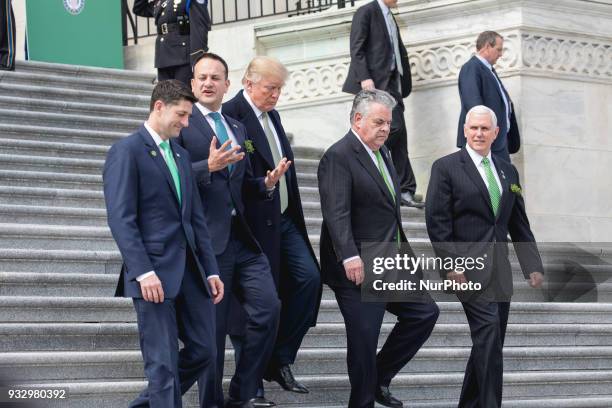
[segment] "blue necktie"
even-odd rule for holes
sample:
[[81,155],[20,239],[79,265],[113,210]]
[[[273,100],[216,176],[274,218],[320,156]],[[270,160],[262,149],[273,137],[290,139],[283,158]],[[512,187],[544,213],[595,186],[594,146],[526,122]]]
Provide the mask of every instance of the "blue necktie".
[[[215,126],[215,131],[219,144],[219,146],[226,142],[229,138],[227,131],[223,122],[221,114],[217,112],[212,112],[208,115],[213,119]],[[233,169],[233,164],[229,164],[228,167],[229,172],[231,173]],[[231,149],[231,142],[230,144],[227,149]]]

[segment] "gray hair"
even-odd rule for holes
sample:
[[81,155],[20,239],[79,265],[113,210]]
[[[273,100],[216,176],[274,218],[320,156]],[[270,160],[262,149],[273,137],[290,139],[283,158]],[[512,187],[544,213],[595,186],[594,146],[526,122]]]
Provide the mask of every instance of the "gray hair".
[[496,44],[497,38],[503,39],[503,37],[498,33],[494,31],[485,31],[480,33],[476,41],[476,47],[477,51],[479,51],[488,44],[493,48]]
[[492,128],[498,127],[497,126],[497,118],[495,112],[491,109],[486,106],[482,105],[478,105],[473,107],[467,112],[465,120],[466,125],[469,119],[472,114],[480,115],[484,115],[488,114],[490,116],[492,124]]
[[387,92],[377,89],[372,90],[362,90],[355,96],[350,114],[350,121],[352,125],[354,122],[355,116],[358,112],[363,117],[368,116],[370,104],[377,103],[383,105],[392,110],[397,104],[396,100]]

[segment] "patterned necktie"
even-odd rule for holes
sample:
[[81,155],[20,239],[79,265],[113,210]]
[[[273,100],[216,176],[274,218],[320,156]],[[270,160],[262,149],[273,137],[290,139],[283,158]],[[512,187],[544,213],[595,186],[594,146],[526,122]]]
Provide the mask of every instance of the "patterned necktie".
[[[220,146],[228,140],[229,136],[226,128],[222,120],[222,115],[218,112],[212,112],[208,114],[213,120],[215,125],[215,132]],[[228,170],[231,174],[234,164],[228,164]],[[230,144],[226,150],[231,149],[231,142]]]
[[[269,121],[267,112],[262,112],[263,128],[271,151],[274,163],[277,164],[281,161],[281,154],[279,150],[273,133],[269,125]],[[283,174],[279,181],[279,191],[280,197],[281,213],[284,213],[288,206],[288,190],[285,175]]]
[[174,158],[168,141],[164,141],[158,145],[163,150],[164,154],[165,161],[170,171],[176,190],[179,203],[181,205],[181,193],[180,178],[177,166]]
[[[387,176],[385,170],[384,172],[385,167],[380,150],[374,152],[377,161],[378,169],[395,203],[396,196],[395,191],[390,181]],[[396,240],[399,248],[401,243],[399,227],[396,233]]]
[[403,67],[402,67],[400,51],[397,24],[396,26],[395,20],[390,10],[389,9],[387,16],[389,23],[391,34],[390,32],[392,42],[395,66],[400,75],[403,75]]
[[489,159],[485,156],[482,160],[482,163],[485,170],[485,173],[488,185],[488,190],[490,198],[491,204],[494,214],[497,215],[498,210],[500,202],[501,194],[500,190],[491,168]]

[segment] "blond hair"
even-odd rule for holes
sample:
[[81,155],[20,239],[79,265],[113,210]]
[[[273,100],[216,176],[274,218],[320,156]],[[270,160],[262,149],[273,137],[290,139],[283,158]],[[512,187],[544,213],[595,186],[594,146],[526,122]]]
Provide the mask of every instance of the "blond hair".
[[262,78],[267,78],[271,77],[280,79],[285,83],[289,75],[288,71],[282,63],[276,59],[268,56],[257,56],[251,60],[251,61],[247,67],[244,75],[242,79],[242,83],[245,84],[247,80],[255,83],[259,82]]

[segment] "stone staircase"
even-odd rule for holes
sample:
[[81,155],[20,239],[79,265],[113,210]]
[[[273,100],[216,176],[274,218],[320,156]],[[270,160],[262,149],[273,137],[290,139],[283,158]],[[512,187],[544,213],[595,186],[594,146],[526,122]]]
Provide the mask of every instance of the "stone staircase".
[[[121,260],[106,224],[100,173],[109,144],[134,130],[146,116],[153,75],[130,72],[29,62],[18,64],[16,72],[0,72],[0,292],[0,372],[16,383],[68,387],[70,399],[45,404],[50,407],[122,407],[145,386],[132,301],[112,297]],[[528,289],[515,262],[516,290],[506,341],[504,407],[612,407],[612,303],[547,303],[543,292]],[[416,357],[392,383],[392,390],[413,407],[443,408],[456,406],[471,342],[468,327],[460,305],[447,295],[436,294],[442,314],[432,336]],[[348,395],[344,325],[332,293],[326,288],[317,326],[306,336],[294,371],[311,390],[309,395],[288,394],[272,383],[267,385],[268,397],[283,407],[345,407]],[[296,163],[309,233],[317,252],[321,219],[315,172],[321,150],[295,147]],[[416,250],[428,250],[423,211],[403,208],[404,228]],[[566,249],[552,245],[543,249],[545,261],[550,265]],[[608,280],[612,271],[607,265],[593,265],[600,283]],[[598,286],[598,298],[612,302],[609,282]],[[392,316],[385,317],[380,344],[392,326]],[[232,349],[226,349],[227,373],[233,370]],[[196,407],[194,389],[185,398],[186,406]]]

